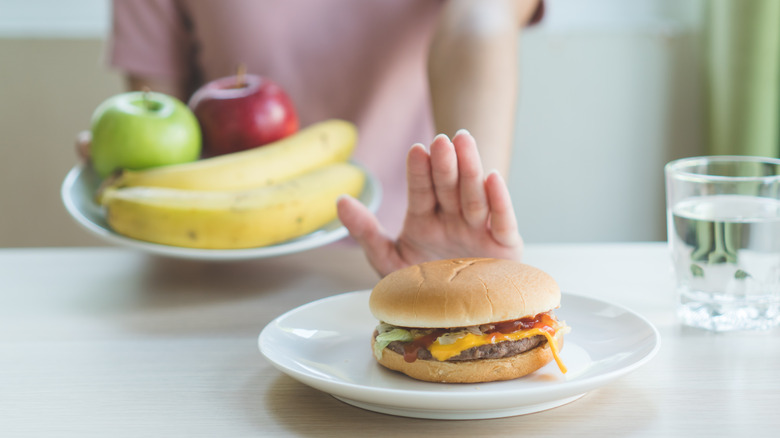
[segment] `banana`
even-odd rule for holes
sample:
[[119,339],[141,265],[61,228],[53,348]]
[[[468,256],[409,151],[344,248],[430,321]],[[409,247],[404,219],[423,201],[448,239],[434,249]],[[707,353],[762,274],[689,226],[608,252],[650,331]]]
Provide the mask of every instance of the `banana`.
[[274,185],[255,189],[231,191],[207,191],[152,187],[108,188],[104,193],[103,202],[109,224],[117,233],[133,238],[156,243],[183,247],[213,249],[232,249],[256,247],[274,244],[314,231],[337,217],[335,202],[341,194],[359,195],[365,182],[365,175],[361,169],[349,163],[336,163],[317,169],[299,177]]
[[[288,180],[325,165],[345,161],[352,155],[357,139],[357,130],[353,123],[344,120],[332,119],[309,126],[290,136],[264,146],[187,163],[165,166],[138,171],[125,170],[104,182],[101,192],[109,187],[123,187],[142,186],[211,191],[237,190],[267,186]],[[103,195],[99,192],[98,199]]]

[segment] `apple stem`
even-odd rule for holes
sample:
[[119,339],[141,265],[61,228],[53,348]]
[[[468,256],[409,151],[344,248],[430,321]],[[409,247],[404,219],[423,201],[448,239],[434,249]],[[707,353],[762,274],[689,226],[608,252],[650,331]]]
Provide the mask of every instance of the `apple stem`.
[[237,68],[236,83],[236,88],[241,88],[245,86],[245,82],[244,78],[246,71],[246,67],[244,63],[240,63]]
[[144,105],[147,109],[151,111],[152,109],[152,103],[149,97],[151,90],[148,86],[143,86],[142,89],[142,97],[144,104]]

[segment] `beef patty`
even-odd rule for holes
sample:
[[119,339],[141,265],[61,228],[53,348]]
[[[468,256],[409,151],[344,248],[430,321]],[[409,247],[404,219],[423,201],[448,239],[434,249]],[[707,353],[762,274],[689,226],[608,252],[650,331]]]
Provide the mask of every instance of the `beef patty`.
[[[479,359],[496,359],[514,356],[535,348],[545,342],[546,338],[540,334],[535,336],[514,341],[505,341],[494,344],[487,344],[462,351],[459,355],[447,359],[447,361],[465,361]],[[401,341],[392,341],[386,348],[404,356],[404,347],[405,343]],[[420,348],[416,357],[421,360],[435,360],[428,349]]]

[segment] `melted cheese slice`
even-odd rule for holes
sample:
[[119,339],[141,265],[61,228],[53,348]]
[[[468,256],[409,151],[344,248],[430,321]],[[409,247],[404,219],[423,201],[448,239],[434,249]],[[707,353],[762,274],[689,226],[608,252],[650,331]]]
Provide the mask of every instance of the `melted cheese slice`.
[[562,373],[566,373],[567,369],[563,363],[559,356],[557,343],[551,334],[544,330],[536,328],[506,334],[496,333],[481,335],[477,335],[469,333],[450,344],[444,345],[440,344],[438,340],[429,346],[429,350],[434,358],[440,361],[444,361],[461,353],[461,352],[474,347],[506,341],[514,341],[539,335],[545,336],[551,349],[555,361]]

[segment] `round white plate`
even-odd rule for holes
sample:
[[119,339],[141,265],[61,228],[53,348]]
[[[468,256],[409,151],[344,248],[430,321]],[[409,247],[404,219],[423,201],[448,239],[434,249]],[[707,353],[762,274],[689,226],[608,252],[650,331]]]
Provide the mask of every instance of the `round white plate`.
[[260,351],[279,370],[305,384],[328,393],[349,404],[372,411],[401,416],[438,419],[473,419],[507,417],[541,411],[574,401],[589,391],[606,384],[637,368],[652,358],[659,349],[659,333],[647,320],[627,309],[595,299],[563,293],[561,307],[555,314],[573,329],[566,337],[561,357],[569,372],[562,375],[554,361],[534,373],[516,380],[476,384],[443,384],[418,381],[380,366],[372,357],[370,338],[377,323],[368,309],[369,290],[338,295],[312,302],[281,315],[263,329],[258,340]]
[[[123,236],[113,231],[107,222],[102,207],[95,202],[94,196],[101,180],[89,166],[77,165],[70,170],[61,186],[61,197],[68,212],[77,222],[89,231],[111,243],[130,247],[157,254],[180,258],[207,260],[233,260],[272,257],[304,251],[328,244],[347,236],[348,232],[337,219],[314,232],[279,244],[255,248],[224,250],[187,248],[151,243]],[[364,204],[374,213],[381,202],[381,187],[379,182],[367,169],[363,168],[366,175],[366,181],[363,191],[358,198]]]

